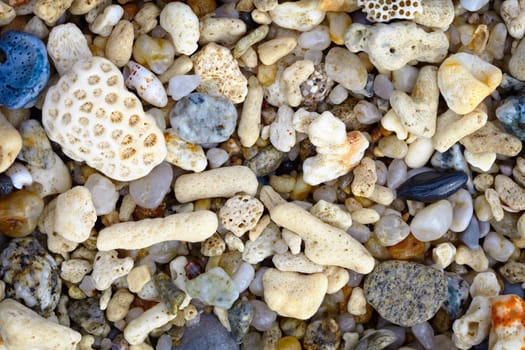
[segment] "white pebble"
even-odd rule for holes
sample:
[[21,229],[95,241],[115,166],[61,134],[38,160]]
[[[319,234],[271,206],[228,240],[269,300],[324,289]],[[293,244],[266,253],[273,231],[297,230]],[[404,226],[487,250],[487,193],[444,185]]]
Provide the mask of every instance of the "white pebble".
[[320,51],[324,50],[330,46],[331,42],[329,31],[329,28],[326,26],[320,25],[309,31],[303,33],[299,36],[298,40],[298,44],[301,48],[308,49],[320,50]]
[[451,226],[453,218],[453,206],[446,200],[441,200],[429,205],[417,212],[410,225],[411,231],[418,240],[425,242],[431,241],[439,238],[443,236]]
[[210,168],[217,168],[221,166],[227,162],[229,158],[228,152],[221,148],[212,148],[208,150],[206,154]]
[[254,299],[255,300],[250,300],[250,304],[253,306],[254,312],[254,316],[251,325],[257,330],[262,332],[270,330],[272,327],[273,323],[276,319],[277,313],[271,310],[267,305],[267,304],[262,301]]
[[334,105],[338,105],[345,101],[348,97],[348,90],[345,88],[340,84],[337,84],[332,90],[328,96],[328,101],[329,103]]
[[380,74],[375,77],[374,82],[374,91],[376,95],[383,99],[388,100],[393,92],[394,88],[394,87],[391,81],[389,80],[387,76]]
[[199,75],[177,75],[169,80],[168,93],[175,101],[179,100],[188,95],[196,89],[200,83],[201,79]]
[[262,278],[264,274],[268,269],[268,267],[261,267],[256,271],[255,276],[255,277],[250,284],[249,288],[250,292],[257,296],[262,296],[264,292],[262,281]]
[[253,266],[249,263],[243,262],[239,267],[235,273],[233,274],[232,279],[239,292],[240,293],[244,292],[249,287],[255,276],[255,271]]
[[489,232],[484,241],[483,246],[484,251],[491,257],[497,261],[502,262],[506,262],[514,252],[516,248],[512,242],[501,235],[495,232]]
[[116,202],[118,201],[119,195],[114,184],[107,178],[97,173],[93,173],[95,174],[90,175],[85,184],[85,187],[90,191],[93,203],[97,216],[107,214],[114,210],[116,206]]
[[381,112],[376,106],[376,105],[364,100],[358,102],[354,108],[354,112],[359,122],[365,124],[370,125],[368,124],[373,124],[381,120],[382,116]]
[[170,191],[173,177],[173,171],[171,166],[167,163],[163,162],[156,167],[146,176],[137,180],[132,181],[129,186],[130,195],[131,195],[136,204],[144,208],[149,208],[149,209],[157,207],[162,201],[165,195]]
[[16,189],[20,189],[25,186],[29,186],[33,183],[33,179],[31,174],[27,168],[21,163],[15,162],[6,170],[5,174],[10,178],[13,185]]
[[461,6],[467,10],[472,12],[477,11],[479,10],[489,2],[489,0],[461,0],[460,2]]
[[453,218],[452,223],[450,229],[455,232],[461,232],[465,230],[469,224],[473,215],[473,202],[472,198],[470,194],[467,190],[463,189],[459,189],[459,190],[447,199],[452,203],[453,207]]

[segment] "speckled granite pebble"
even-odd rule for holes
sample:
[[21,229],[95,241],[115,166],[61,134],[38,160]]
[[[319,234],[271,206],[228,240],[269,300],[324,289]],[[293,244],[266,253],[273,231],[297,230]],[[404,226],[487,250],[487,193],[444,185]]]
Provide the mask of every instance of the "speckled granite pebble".
[[241,343],[248,331],[251,323],[254,316],[254,308],[248,301],[240,300],[234,304],[234,305],[228,312],[228,320],[230,324],[232,337],[237,343]]
[[280,166],[284,159],[285,154],[277,149],[270,145],[263,148],[252,158],[246,161],[246,165],[258,176],[264,176],[268,175],[274,171]]
[[99,300],[96,298],[86,298],[88,299],[72,300],[68,306],[68,313],[72,321],[81,326],[83,330],[90,334],[97,336],[102,335],[107,327],[109,327],[106,322],[104,315],[104,311],[101,310],[99,306]]
[[341,332],[338,324],[333,318],[326,318],[328,319],[314,321],[308,325],[303,342],[304,348],[306,350],[337,350],[339,347],[341,339]]
[[380,263],[375,268],[365,279],[364,290],[366,299],[383,318],[395,324],[408,327],[421,323],[433,317],[447,296],[447,281],[442,271],[423,265],[411,262],[393,260]]

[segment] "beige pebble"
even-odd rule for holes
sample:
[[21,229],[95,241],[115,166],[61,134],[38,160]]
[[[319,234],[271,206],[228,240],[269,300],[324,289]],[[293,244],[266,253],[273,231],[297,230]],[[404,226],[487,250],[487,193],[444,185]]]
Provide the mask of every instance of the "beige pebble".
[[314,71],[314,65],[312,61],[308,60],[300,60],[295,62],[284,70],[282,74],[282,82],[284,86],[284,92],[289,105],[288,106],[295,107],[299,106],[303,98],[300,86],[304,82],[308,79],[308,78]]
[[400,118],[397,115],[393,109],[390,109],[383,117],[380,122],[381,122],[382,127],[389,131],[391,131],[395,133],[398,139],[403,140],[407,139],[408,135],[408,132],[403,125]]
[[494,182],[494,176],[490,174],[479,174],[473,179],[473,183],[477,191],[483,192],[492,186]]
[[453,244],[449,242],[444,242],[446,243],[441,243],[436,246],[432,251],[432,255],[435,266],[441,269],[445,269],[454,261],[456,252],[456,248]]
[[196,51],[198,47],[198,42],[200,34],[199,27],[199,20],[196,14],[192,10],[190,6],[181,2],[171,2],[163,8],[160,14],[159,20],[161,27],[169,33],[174,45],[177,54],[181,54],[190,55]]
[[509,66],[509,71],[512,76],[517,79],[521,80],[525,80],[525,40],[522,39],[519,44],[513,52],[508,64]]
[[132,215],[136,207],[136,204],[130,194],[126,194],[122,199],[121,205],[119,209],[119,221],[122,222],[129,221],[132,219]]
[[490,206],[492,213],[493,216],[496,221],[500,221],[502,220],[504,216],[504,212],[499,198],[498,193],[496,190],[490,188],[485,190],[485,198],[487,202]]
[[[195,74],[201,76],[201,82],[197,90],[215,96],[223,96],[229,99],[234,103],[239,103],[244,101],[248,91],[247,86],[247,79],[240,70],[238,63],[227,48],[213,43],[209,43],[192,56]],[[218,70],[222,74],[216,74]]]
[[85,14],[103,2],[103,0],[74,0],[69,9],[70,12],[75,15],[81,15]]
[[300,236],[287,229],[283,229],[282,232],[282,237],[285,242],[288,246],[292,254],[299,254],[301,249],[301,244],[302,240]]
[[380,139],[377,148],[373,151],[375,152],[379,151],[379,156],[397,159],[401,159],[405,157],[408,152],[408,146],[405,141],[398,139],[395,135],[390,135]]
[[132,345],[137,345],[143,342],[151,331],[155,329],[163,326],[175,318],[178,314],[170,314],[165,304],[162,302],[149,309],[127,324],[124,330],[124,338]]
[[72,283],[77,283],[81,282],[84,277],[87,273],[91,272],[92,268],[92,263],[89,261],[81,259],[72,259],[64,261],[61,265],[60,272],[61,278]]
[[170,128],[164,132],[164,138],[166,142],[167,154],[166,161],[185,170],[190,170],[196,172],[200,172],[204,170],[208,164],[206,156],[203,149],[200,145],[189,143],[180,138],[176,133],[174,129]]
[[0,2],[0,26],[4,26],[10,23],[15,19],[16,15],[16,13],[13,7],[6,3],[2,2]]
[[269,11],[273,10],[278,4],[278,0],[254,0],[253,3],[254,5],[258,10],[266,12]]
[[488,221],[493,218],[492,208],[486,199],[484,195],[479,195],[481,196],[476,197],[474,201],[474,210],[477,218],[482,221]]
[[200,33],[199,44],[204,45],[211,42],[217,43],[221,45],[230,46],[234,45],[246,32],[246,24],[241,19],[207,17],[200,20]]
[[349,280],[349,274],[347,270],[343,268],[335,266],[326,266],[323,272],[326,276],[328,281],[327,294],[333,294],[337,292],[343,288],[347,284]]
[[105,7],[102,13],[99,13],[95,20],[89,25],[89,29],[94,33],[99,35],[103,37],[108,37],[111,32],[113,27],[119,22],[123,15],[124,11],[122,7],[118,5],[110,5]]
[[369,252],[357,241],[345,232],[321,221],[314,216],[298,206],[292,203],[283,203],[270,209],[270,213],[272,220],[279,225],[284,227],[298,234],[302,238],[305,243],[305,254],[312,261],[321,265],[333,265],[348,268],[360,273],[368,273],[373,269],[375,262]]
[[263,89],[255,76],[251,76],[248,80],[248,90],[246,98],[243,104],[242,111],[240,117],[237,133],[241,143],[245,147],[252,147],[257,141],[259,137],[261,128],[261,112],[263,100]]
[[179,75],[183,75],[190,72],[193,68],[193,61],[187,55],[181,55],[175,59],[173,63],[165,72],[158,76],[159,79],[163,84],[168,82],[173,77]]
[[253,47],[251,47],[247,49],[247,50],[242,56],[238,58],[239,65],[242,67],[255,68],[257,67],[258,63],[258,59],[257,54]]
[[379,221],[380,217],[379,213],[374,210],[375,209],[367,208],[362,208],[356,210],[352,212],[351,216],[353,221],[364,225],[372,224],[378,221]]
[[250,241],[255,241],[261,234],[271,221],[269,215],[265,214],[261,218],[257,224],[253,229],[249,230],[248,236]]
[[133,24],[136,35],[144,34],[148,33],[155,28],[158,24],[157,16],[158,18],[162,10],[153,3],[145,3],[143,7],[137,12],[133,19]]
[[258,182],[254,173],[247,166],[232,166],[230,167],[224,167],[193,174],[186,174],[179,177],[175,180],[174,190],[177,200],[182,203],[193,201],[197,199],[224,197],[231,197],[236,194],[242,192],[251,195],[255,195],[258,186]]
[[365,197],[369,197],[373,192],[377,179],[376,166],[374,160],[369,157],[364,157],[359,164],[353,171],[354,177],[351,186],[352,193],[356,196]]
[[460,142],[469,152],[476,153],[491,152],[507,156],[516,156],[522,150],[522,143],[518,138],[506,132],[499,127],[492,121],[487,121],[485,125],[469,135],[463,137]]
[[442,29],[442,30],[446,30],[453,21],[455,16],[455,8],[454,4],[452,0],[422,0],[421,3],[422,7],[422,11],[415,14],[414,19],[415,22],[424,26]]
[[201,247],[200,252],[203,256],[211,257],[220,256],[223,254],[226,249],[226,244],[223,238],[218,234],[216,233],[211,236],[201,243]]
[[0,304],[0,335],[2,339],[2,344],[5,349],[12,350],[26,350],[30,349],[53,350],[57,349],[70,350],[75,350],[77,345],[81,339],[81,334],[67,327],[58,324],[41,316],[27,307],[12,299],[5,299]]
[[271,17],[268,12],[265,12],[258,9],[256,9],[251,12],[251,16],[254,22],[263,25],[268,25],[272,23],[272,21]]
[[464,315],[460,318],[454,321],[452,328],[453,332],[452,339],[456,346],[461,349],[469,349],[473,346],[481,343],[489,334],[491,323],[491,304],[489,299],[483,296],[479,296],[472,299],[469,307]]
[[134,32],[132,23],[126,20],[121,20],[116,24],[111,33],[106,44],[105,51],[106,58],[107,58],[117,66],[122,67],[127,64],[132,54],[134,36]]
[[91,276],[93,280],[95,288],[101,291],[105,290],[110,287],[114,280],[120,277],[127,275],[132,268],[134,263],[132,258],[128,257],[120,259],[116,250],[112,250],[104,252],[99,251],[96,256],[93,265],[93,271]]
[[525,190],[511,179],[510,177],[500,174],[495,177],[495,183],[494,181],[495,188],[502,202],[509,206],[512,209],[520,211],[525,210]]
[[408,150],[404,160],[407,166],[411,168],[418,168],[422,167],[429,161],[432,156],[434,152],[434,146],[431,138],[419,138],[408,145]]
[[433,137],[434,148],[440,152],[444,152],[461,139],[471,134],[484,126],[487,122],[487,114],[480,110],[475,110],[465,115],[459,115],[449,109],[448,111],[440,115],[437,119],[437,125],[436,132]]
[[255,227],[262,215],[264,210],[263,204],[257,199],[248,195],[239,195],[229,198],[224,205],[220,208],[218,216],[224,228],[226,228],[239,237],[248,231]]
[[54,24],[65,12],[72,4],[73,0],[37,0],[34,6],[34,14],[43,20],[49,25]]
[[326,276],[321,273],[316,273],[309,275],[304,275],[294,272],[284,272],[271,268],[264,273],[263,277],[264,299],[270,309],[285,317],[292,317],[298,319],[307,319],[314,315],[323,301],[327,288],[328,282]]
[[346,230],[351,227],[352,223],[352,217],[350,213],[342,209],[338,205],[331,203],[327,202],[323,200],[320,200],[308,211],[324,222],[334,226],[342,230]]
[[459,114],[466,114],[471,112],[489,95],[500,85],[502,78],[502,73],[500,69],[494,66],[475,55],[464,53],[458,53],[450,56],[440,65],[438,72],[438,81],[439,89],[450,109]]
[[289,271],[307,274],[315,273],[323,271],[323,266],[314,263],[310,260],[302,253],[297,254],[295,255],[289,252],[285,252],[284,254],[275,254],[272,259],[273,264],[278,270],[283,271]]
[[71,174],[61,158],[55,153],[54,154],[55,161],[53,166],[47,169],[42,168],[28,164],[26,166],[30,173],[33,179],[33,185],[32,183],[31,191],[38,193],[43,198],[50,195],[63,193],[70,189],[72,185],[72,181]]
[[352,292],[347,305],[347,311],[351,314],[357,316],[363,315],[367,313],[366,305],[366,301],[363,289],[359,287],[352,288]]
[[196,212],[172,214],[164,218],[146,219],[138,221],[119,223],[105,228],[100,231],[97,241],[97,248],[102,251],[107,251],[113,249],[138,249],[148,247],[157,243],[172,240],[181,240],[187,242],[200,242],[211,236],[216,230],[218,226],[218,222],[216,214],[207,210],[201,210]]
[[226,245],[230,251],[237,251],[242,253],[244,250],[244,243],[241,239],[230,232],[229,232],[225,234],[224,240]]
[[319,0],[299,0],[301,1],[282,3],[280,4],[270,11],[270,15],[274,23],[281,27],[301,31],[308,31],[314,28],[324,20],[325,16],[325,12],[319,8],[320,2]]
[[473,298],[479,296],[490,298],[499,295],[501,288],[499,284],[498,279],[495,273],[490,271],[486,272],[478,273],[474,278],[471,284],[470,289],[470,294]]
[[91,230],[94,226],[97,219],[96,211],[92,200],[90,191],[85,186],[77,186],[61,194],[57,197],[54,223],[54,231],[67,240],[79,243],[83,242],[89,237]]
[[522,39],[525,34],[525,6],[522,1],[512,0],[506,0],[502,2],[500,9],[500,14],[503,20],[507,27],[509,33],[513,38],[518,39]]
[[488,260],[482,248],[475,249],[471,249],[464,245],[460,245],[457,249],[454,261],[458,264],[463,265],[467,265],[477,272],[482,272],[488,269]]
[[271,65],[275,63],[280,59],[290,53],[297,45],[297,39],[294,37],[281,37],[266,41],[258,46],[257,49],[258,56],[261,62],[266,65]]
[[77,346],[77,349],[80,350],[93,350],[93,348],[92,347],[95,341],[95,340],[94,336],[87,334],[89,335],[83,335],[80,341]]
[[133,293],[136,293],[142,289],[145,284],[151,280],[152,276],[149,266],[145,264],[146,265],[140,265],[135,267],[131,269],[126,277],[127,282],[129,290]]
[[497,154],[493,152],[472,153],[466,149],[464,152],[465,159],[470,165],[483,171],[489,171],[496,160]]
[[110,300],[106,309],[106,316],[110,322],[117,322],[124,319],[128,313],[130,306],[134,299],[134,295],[129,292],[125,289],[120,289],[115,292]]
[[104,291],[100,297],[99,302],[99,306],[100,310],[106,310],[109,302],[111,298],[112,294],[112,288],[110,287]]
[[0,281],[0,302],[4,300],[5,299],[6,285],[4,281]]
[[330,49],[325,58],[325,67],[327,76],[347,89],[353,91],[359,91],[365,88],[368,77],[367,71],[365,66],[357,55],[341,47],[335,47]]
[[232,53],[234,58],[238,58],[242,56],[246,51],[257,43],[261,41],[268,35],[269,31],[269,25],[261,25],[254,30],[249,33],[238,40],[233,49]]
[[379,204],[383,205],[388,206],[394,201],[395,197],[394,193],[390,188],[376,184],[373,191],[371,196],[367,198]]
[[18,131],[10,124],[2,113],[0,113],[0,137],[2,140],[0,147],[0,172],[7,170],[15,160],[22,148],[22,138]]

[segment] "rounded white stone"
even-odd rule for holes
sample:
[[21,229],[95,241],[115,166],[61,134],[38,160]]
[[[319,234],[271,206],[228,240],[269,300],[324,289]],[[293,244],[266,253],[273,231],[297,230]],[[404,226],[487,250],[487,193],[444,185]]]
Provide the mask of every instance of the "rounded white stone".
[[413,234],[420,241],[426,242],[438,239],[445,234],[452,224],[453,216],[453,208],[450,202],[446,200],[442,200],[429,205],[419,211],[412,220],[410,227]]

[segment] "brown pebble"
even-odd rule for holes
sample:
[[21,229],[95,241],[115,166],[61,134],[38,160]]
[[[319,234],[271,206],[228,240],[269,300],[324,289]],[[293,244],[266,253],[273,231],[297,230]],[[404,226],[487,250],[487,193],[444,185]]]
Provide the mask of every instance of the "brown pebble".
[[188,4],[196,15],[199,17],[201,17],[212,12],[216,9],[217,5],[215,0],[188,0]]
[[388,247],[388,250],[392,258],[400,260],[408,260],[413,259],[417,257],[424,252],[425,248],[425,243],[418,240],[410,233],[405,239],[395,245]]
[[133,212],[133,217],[136,221],[149,218],[156,218],[163,217],[165,212],[166,204],[167,203],[163,202],[160,205],[155,208],[149,209],[141,207],[137,205],[134,211]]

